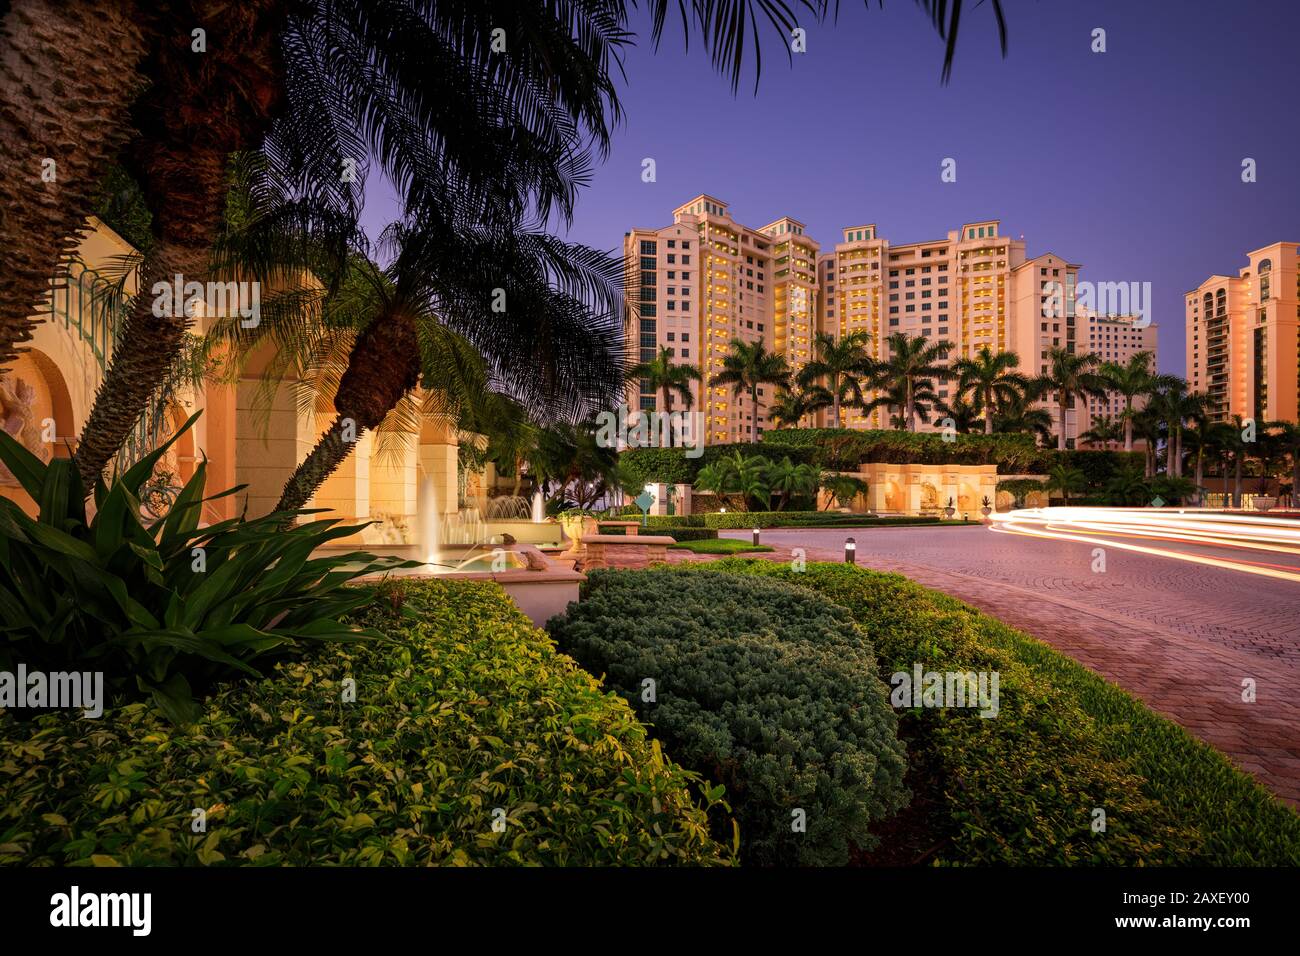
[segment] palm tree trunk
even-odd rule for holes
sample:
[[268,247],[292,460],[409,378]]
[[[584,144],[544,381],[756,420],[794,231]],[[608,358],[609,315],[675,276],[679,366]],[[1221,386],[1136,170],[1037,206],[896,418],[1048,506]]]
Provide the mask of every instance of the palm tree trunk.
[[990,435],[993,433],[993,402],[986,400],[985,403],[984,429],[984,435]]
[[420,365],[416,325],[407,315],[379,315],[361,334],[354,345],[334,400],[337,418],[285,485],[275,511],[299,510],[353,449],[355,441],[340,442],[342,434],[338,427],[351,424],[354,439],[359,439],[364,430],[376,428],[405,395],[418,384]]
[[75,458],[84,487],[92,489],[104,470],[130,436],[182,348],[188,321],[179,302],[166,309],[154,308],[153,284],[160,281],[170,284],[174,275],[192,276],[201,274],[206,266],[207,250],[160,241],[141,272],[141,288],[122,327],[112,357],[78,441]]
[[906,383],[905,429],[910,432],[915,432],[915,404],[913,396],[913,388],[911,380],[909,378]]
[[15,0],[0,21],[0,141],[5,142],[5,174],[0,180],[0,245],[6,257],[0,276],[0,364],[14,359],[15,346],[32,338],[33,316],[47,294],[60,260],[76,248],[106,169],[134,134],[130,119],[130,105],[146,84],[138,68],[147,51],[132,3],[101,0]]
[[673,447],[673,440],[671,424],[671,398],[669,389],[666,384],[663,388],[663,396],[666,422],[668,423],[667,431],[668,447]]
[[757,443],[757,430],[759,414],[757,392],[757,385],[755,384],[751,390],[752,413],[751,426],[751,444]]
[[1125,452],[1132,452],[1133,448],[1132,400],[1129,397],[1126,401],[1126,411],[1124,427]]
[[1063,391],[1058,402],[1059,419],[1058,428],[1058,451],[1066,451],[1066,439],[1065,435],[1066,427],[1066,406],[1067,400]]
[[338,415],[285,485],[275,511],[296,511],[305,507],[318,488],[350,455],[356,442],[344,436],[355,427],[349,422],[349,416]]
[[1240,451],[1234,455],[1234,507],[1240,508],[1242,501],[1241,485],[1242,469],[1242,457]]
[[1184,465],[1183,462],[1183,438],[1181,424],[1175,432],[1175,468],[1177,477],[1182,477]]
[[840,428],[840,397],[838,389],[833,392],[832,415],[832,428]]
[[[141,287],[115,346],[112,358],[80,437],[76,458],[86,488],[91,488],[117,450],[122,446],[180,353],[188,320],[180,303],[173,303],[169,315],[156,316],[151,289],[154,281],[170,281],[178,273],[185,282],[206,278],[206,258],[221,222],[228,188],[227,166],[229,155],[257,143],[269,129],[282,101],[284,63],[278,47],[281,24],[289,9],[283,0],[256,0],[222,10],[221,38],[208,53],[195,54],[188,43],[160,40],[149,61],[150,86],[135,106],[140,134],[131,159],[155,222],[156,246],[143,272]],[[188,15],[163,7],[162,19],[151,22],[150,34],[175,28],[184,19],[182,38],[189,37]],[[195,70],[196,56],[206,57],[204,69]]]

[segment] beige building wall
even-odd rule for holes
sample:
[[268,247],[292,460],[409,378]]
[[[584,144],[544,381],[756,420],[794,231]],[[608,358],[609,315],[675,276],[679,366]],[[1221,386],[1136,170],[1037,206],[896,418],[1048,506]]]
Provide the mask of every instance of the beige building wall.
[[[1096,353],[1104,362],[1125,365],[1138,353],[1150,352],[1152,369],[1158,368],[1158,334],[1155,324],[1143,325],[1140,315],[1101,315],[1090,311],[1079,310],[1080,351]],[[1088,416],[1079,424],[1083,432],[1089,429],[1095,417],[1108,417],[1117,422],[1125,409],[1125,399],[1119,393],[1109,392],[1105,398],[1088,398]],[[1135,410],[1144,407],[1146,399],[1139,397],[1134,402]]]
[[1224,422],[1237,415],[1259,421],[1297,421],[1300,408],[1300,271],[1297,267],[1297,243],[1278,242],[1247,253],[1248,264],[1235,276],[1213,275],[1185,295],[1187,376],[1194,390],[1206,392],[1211,402],[1211,418]]

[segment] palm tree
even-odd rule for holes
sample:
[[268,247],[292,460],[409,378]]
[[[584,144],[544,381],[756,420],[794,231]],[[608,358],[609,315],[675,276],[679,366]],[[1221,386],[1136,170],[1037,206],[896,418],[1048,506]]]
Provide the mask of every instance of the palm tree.
[[[565,243],[548,235],[509,231],[494,235],[484,224],[448,223],[424,216],[418,224],[397,222],[384,231],[374,257],[391,263],[382,268],[372,260],[370,247],[359,234],[352,236],[356,251],[315,295],[289,294],[286,306],[263,309],[263,322],[253,330],[243,330],[235,318],[216,323],[214,334],[245,349],[269,341],[280,355],[308,355],[325,334],[345,335],[346,354],[323,384],[336,418],[285,485],[279,510],[299,509],[350,453],[364,430],[378,428],[421,383],[433,394],[453,394],[446,412],[459,413],[491,384],[533,411],[538,422],[583,420],[595,409],[612,405],[623,388],[621,263],[601,252]],[[229,252],[234,263],[262,257],[262,245],[232,243]],[[500,312],[492,307],[500,290],[509,306]]]
[[1094,415],[1090,429],[1078,436],[1079,440],[1091,443],[1108,445],[1120,442],[1131,436],[1128,427],[1129,420],[1125,419],[1124,425],[1115,421],[1108,415]]
[[1030,389],[1030,380],[1018,372],[1019,358],[1016,353],[1007,351],[995,353],[986,345],[980,348],[974,358],[961,358],[951,367],[958,377],[957,394],[959,398],[969,393],[974,407],[984,413],[984,431],[986,435],[993,433],[993,419],[997,408],[1013,403]]
[[485,456],[487,460],[495,462],[500,473],[509,472],[514,476],[512,495],[518,496],[521,490],[524,467],[538,447],[539,430],[522,404],[510,396],[492,390],[485,390],[476,398],[465,400],[458,424],[461,429],[486,436],[488,441]]
[[825,388],[816,385],[796,390],[783,390],[778,392],[769,408],[769,417],[779,428],[788,427],[798,427],[806,417],[831,404],[830,394]]
[[[694,399],[688,383],[701,380],[701,374],[694,365],[675,362],[673,350],[662,346],[654,359],[634,366],[628,373],[628,378],[647,380],[652,390],[660,391],[664,413],[672,415],[672,398],[674,393],[680,397],[685,408],[689,410]],[[671,427],[668,431],[669,445],[673,444]]]
[[[893,333],[888,338],[888,358],[877,365],[871,381],[872,386],[887,393],[889,404],[901,408],[901,423],[905,430],[914,431],[919,402],[941,407],[942,403],[934,391],[934,379],[949,380],[953,372],[941,361],[954,344],[946,340],[931,343],[923,336],[911,337],[903,333]],[[878,400],[870,406],[877,407],[882,403]],[[921,396],[923,391],[929,399]]]
[[952,415],[952,409],[938,394],[932,381],[928,379],[918,379],[912,383],[910,397],[913,408],[913,414],[910,419],[905,410],[909,395],[905,385],[899,384],[887,388],[874,399],[864,404],[863,409],[868,412],[881,408],[891,411],[889,418],[890,427],[902,431],[915,430],[908,426],[918,420],[925,425],[930,423],[931,413],[935,411],[948,415]]
[[1291,482],[1292,508],[1296,508],[1300,503],[1300,424],[1293,422],[1276,422],[1271,426],[1275,431],[1279,450],[1289,456],[1292,471]]
[[1166,474],[1172,477],[1179,477],[1182,473],[1182,435],[1184,423],[1200,414],[1205,409],[1206,399],[1201,393],[1188,393],[1188,382],[1174,377],[1165,377],[1168,381],[1158,390],[1153,393],[1149,406],[1154,414],[1164,420],[1166,427]]
[[855,331],[837,340],[833,335],[821,332],[815,334],[814,343],[815,358],[801,369],[798,376],[798,383],[806,388],[825,380],[824,388],[831,398],[831,427],[839,428],[841,404],[862,405],[862,382],[870,377],[874,369],[874,362],[866,348],[871,336],[864,331]]
[[1068,506],[1071,493],[1081,493],[1087,490],[1088,484],[1087,476],[1079,469],[1062,462],[1055,465],[1049,470],[1049,479],[1046,484],[1049,489],[1061,491],[1064,501]]
[[1059,450],[1064,451],[1066,447],[1066,410],[1074,401],[1084,405],[1089,397],[1103,398],[1108,383],[1096,370],[1102,360],[1094,353],[1075,353],[1063,347],[1053,347],[1048,354],[1048,372],[1036,381],[1038,392],[1056,391],[1057,398],[1059,430],[1057,437]]
[[1105,497],[1108,503],[1117,506],[1139,506],[1149,503],[1151,492],[1146,478],[1134,468],[1127,468],[1112,477],[1105,486]]
[[816,468],[808,463],[793,464],[787,455],[781,461],[770,463],[767,468],[765,478],[771,493],[779,496],[779,503],[776,510],[781,511],[794,495],[812,495],[818,487],[818,473]]
[[1053,420],[1051,414],[1044,409],[1032,406],[1029,398],[1025,396],[1017,399],[999,412],[994,419],[994,432],[1001,433],[1033,434],[1044,445],[1052,439]]
[[987,425],[987,421],[977,407],[959,396],[955,401],[947,404],[946,413],[953,421],[956,432],[960,434],[969,434],[975,431],[977,426]]
[[736,337],[730,344],[731,351],[722,359],[723,370],[709,378],[709,386],[732,385],[737,399],[748,390],[751,400],[751,442],[757,442],[759,417],[758,389],[766,383],[788,389],[792,375],[784,357],[767,351],[761,339],[750,344]]
[[1147,351],[1140,351],[1130,356],[1127,363],[1103,362],[1098,372],[1106,381],[1108,389],[1119,394],[1124,398],[1125,406],[1121,416],[1124,423],[1124,450],[1130,453],[1133,449],[1133,434],[1132,425],[1135,399],[1171,385],[1176,381],[1174,376],[1156,374],[1153,369],[1154,353]]

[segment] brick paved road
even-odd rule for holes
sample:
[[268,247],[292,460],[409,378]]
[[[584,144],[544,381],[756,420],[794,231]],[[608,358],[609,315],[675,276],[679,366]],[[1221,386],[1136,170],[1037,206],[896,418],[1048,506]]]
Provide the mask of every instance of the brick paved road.
[[[1092,545],[997,534],[983,527],[934,529],[764,530],[762,541],[781,550],[767,557],[788,560],[790,547],[805,547],[809,560],[842,560],[844,537],[853,534],[862,566],[902,573],[924,585],[952,595],[1038,637],[1121,686],[1216,747],[1284,799],[1300,804],[1300,584],[1108,548],[1105,573],[1092,573]],[[1258,699],[1249,705],[1241,701],[1241,681],[1249,676],[1257,681]],[[748,538],[749,532],[725,533],[727,537]]]

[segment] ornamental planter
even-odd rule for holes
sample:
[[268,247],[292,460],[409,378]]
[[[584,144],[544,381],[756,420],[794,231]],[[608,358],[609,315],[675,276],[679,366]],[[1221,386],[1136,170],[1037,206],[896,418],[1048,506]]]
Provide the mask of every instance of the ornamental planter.
[[597,519],[590,515],[562,515],[559,519],[564,535],[571,540],[570,546],[564,554],[574,556],[580,556],[584,553],[581,541],[583,537],[597,534]]

